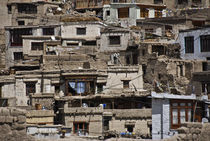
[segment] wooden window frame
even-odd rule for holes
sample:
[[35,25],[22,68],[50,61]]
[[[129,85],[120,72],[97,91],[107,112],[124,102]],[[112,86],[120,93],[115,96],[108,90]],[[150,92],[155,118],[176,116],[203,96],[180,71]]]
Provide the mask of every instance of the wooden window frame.
[[[70,95],[75,96],[82,95],[82,96],[84,95],[95,94],[96,86],[96,79],[94,78],[84,78],[86,77],[82,78],[68,79],[66,81],[66,87],[65,85],[66,91],[66,95]],[[85,92],[83,93],[76,93],[74,94],[69,92],[69,82],[75,82],[75,86],[77,86],[77,83],[82,82],[86,83],[85,84]],[[93,85],[93,88],[90,86]]]
[[200,38],[200,46],[201,52],[210,52],[210,35],[201,35]]
[[185,53],[194,53],[194,36],[188,36],[184,38],[185,40]]
[[122,8],[118,8],[118,18],[129,18],[129,7],[124,7]]
[[55,35],[55,29],[52,27],[47,27],[42,29],[43,35]]
[[13,53],[14,57],[14,61],[21,61],[23,58],[23,52],[15,52]]
[[[170,118],[171,116],[170,120],[171,118],[170,124],[171,122],[171,129],[176,129],[182,126],[180,125],[182,124],[181,122],[180,111],[181,109],[185,109],[185,121],[188,121],[188,112],[190,109],[191,113],[191,122],[193,119],[193,113],[195,106],[194,102],[189,100],[171,100],[170,103]],[[173,109],[177,109],[178,122],[177,124],[173,124]],[[177,103],[179,105],[177,106],[173,106],[173,103]],[[182,106],[179,104],[184,103],[185,103],[185,106]],[[188,105],[188,103],[191,103],[191,106]]]
[[31,42],[31,50],[34,51],[42,51],[44,47],[44,43],[42,42]]
[[[26,96],[29,96],[31,92],[32,93],[36,93],[36,83],[38,82],[25,82],[26,88]],[[29,89],[28,85],[34,85],[34,88],[30,87]]]
[[[88,122],[78,121],[77,122],[73,122],[73,132],[75,135],[78,131],[79,130],[80,130],[82,129],[79,129],[79,124],[83,124],[82,130],[86,130],[88,130],[85,132],[89,133],[89,123]],[[85,129],[85,124],[87,124],[87,129]],[[77,127],[75,127],[76,125],[77,123]],[[76,131],[75,129],[77,129],[77,132]]]

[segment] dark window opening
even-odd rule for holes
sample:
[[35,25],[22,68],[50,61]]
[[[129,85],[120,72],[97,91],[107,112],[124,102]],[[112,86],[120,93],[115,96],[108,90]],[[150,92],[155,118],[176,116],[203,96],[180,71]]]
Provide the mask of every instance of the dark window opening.
[[108,9],[106,12],[106,16],[110,16],[110,11]]
[[31,50],[35,51],[39,50],[43,50],[43,42],[32,42],[31,45]]
[[145,56],[145,49],[143,49],[142,52],[142,56]]
[[118,8],[118,18],[129,18],[129,8],[125,7],[127,8]]
[[8,99],[0,99],[0,107],[7,107],[8,105]]
[[183,65],[179,65],[180,72],[180,76],[183,76],[184,75],[183,70]]
[[26,28],[28,29],[16,29],[10,30],[11,39],[10,37],[11,42],[11,46],[22,46],[22,35],[32,35],[32,29],[30,28]]
[[73,123],[74,127],[73,125],[73,130],[74,134],[76,134],[85,135],[89,133],[89,124],[85,122],[75,122]]
[[36,82],[26,82],[26,96],[29,96],[29,94],[37,92],[36,91],[36,86],[35,88]]
[[203,71],[207,71],[208,69],[208,63],[206,62],[202,62],[202,69]]
[[43,35],[54,35],[54,28],[43,28]]
[[193,26],[196,27],[200,27],[205,25],[205,21],[192,21]]
[[123,80],[123,88],[126,88],[124,89],[129,88],[129,84],[130,80]]
[[59,85],[55,85],[55,93],[59,93],[60,91],[60,86]]
[[166,53],[165,48],[166,47],[162,46],[153,45],[152,48],[152,52],[158,53],[158,55],[165,55]]
[[18,25],[25,25],[25,21],[18,21]]
[[210,52],[210,35],[202,35],[201,37],[200,35],[200,40],[201,52]]
[[142,67],[143,75],[146,75],[147,66],[144,64],[142,64]]
[[209,94],[210,92],[210,83],[204,83],[203,81],[202,86],[202,92],[206,94]]
[[91,65],[90,67],[90,62],[86,61],[88,62],[84,62],[83,64],[83,68],[86,69],[90,69]]
[[83,45],[90,46],[96,46],[96,41],[87,41],[83,43]]
[[86,35],[86,28],[77,28],[77,35]]
[[130,56],[126,56],[126,63],[127,65],[131,64],[130,60]]
[[154,0],[154,4],[163,4],[163,0]]
[[19,61],[23,59],[23,52],[14,52],[14,59],[15,61]]
[[104,131],[108,131],[109,129],[109,122],[112,118],[113,117],[105,116],[103,118],[103,123]]
[[127,131],[131,133],[133,132],[134,126],[135,125],[126,125]]
[[19,13],[32,14],[36,14],[37,12],[37,6],[32,4],[18,4],[17,7],[18,7],[18,11]]
[[210,60],[210,57],[206,57],[206,60]]
[[7,5],[8,13],[9,14],[13,13],[12,12],[12,6],[11,5]]
[[121,41],[120,40],[120,36],[109,36],[109,44],[112,45],[120,45]]
[[99,93],[103,92],[103,85],[105,84],[98,83],[97,86],[97,93]]
[[178,0],[178,4],[188,4],[188,0]]
[[137,52],[131,51],[133,52],[128,52],[128,55],[126,55],[126,65],[137,65],[138,63],[138,59],[139,53]]
[[185,37],[185,53],[194,53],[194,36],[189,36],[191,37]]
[[78,46],[78,43],[67,43],[67,46]]

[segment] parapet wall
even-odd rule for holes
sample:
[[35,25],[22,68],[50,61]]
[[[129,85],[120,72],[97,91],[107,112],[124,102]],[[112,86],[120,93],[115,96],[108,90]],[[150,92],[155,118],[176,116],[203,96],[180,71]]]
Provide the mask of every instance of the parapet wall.
[[34,141],[34,140],[31,136],[27,136],[26,131],[26,111],[21,109],[13,108],[0,108],[0,140],[3,141]]

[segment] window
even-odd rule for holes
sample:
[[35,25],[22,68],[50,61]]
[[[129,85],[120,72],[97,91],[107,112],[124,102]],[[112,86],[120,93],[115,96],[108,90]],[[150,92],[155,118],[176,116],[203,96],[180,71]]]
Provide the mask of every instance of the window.
[[188,0],[178,0],[178,4],[188,4]]
[[54,28],[43,28],[43,35],[54,35]]
[[97,85],[97,93],[101,93],[103,90],[103,85],[105,85],[100,83],[98,84]]
[[204,83],[203,81],[202,86],[202,92],[206,94],[209,94],[210,92],[210,83]]
[[37,6],[33,4],[18,4],[17,7],[18,7],[18,11],[19,13],[32,14],[36,14],[37,12]]
[[118,8],[118,18],[129,18],[129,8],[127,7],[125,8]]
[[9,14],[13,13],[12,12],[12,9],[11,5],[7,5],[8,13]]
[[154,4],[163,4],[163,0],[154,0]]
[[175,100],[171,100],[171,105],[170,103],[171,109],[171,127],[172,129],[176,129],[180,127],[182,123],[186,122],[190,122],[194,119],[192,118],[193,116],[193,103],[190,101]]
[[178,65],[180,70],[180,76],[184,76],[183,65]]
[[155,18],[161,18],[162,16],[162,11],[157,9],[155,11]]
[[185,53],[194,53],[194,36],[188,36],[190,37],[185,37]]
[[43,42],[32,42],[31,45],[31,50],[35,51],[36,50],[43,50]]
[[166,53],[165,47],[164,46],[154,45],[152,47],[152,52],[158,53],[158,55],[165,55]]
[[17,61],[24,59],[23,58],[23,53],[21,52],[14,52],[14,60]]
[[95,80],[91,79],[86,78],[88,79],[83,78],[85,79],[80,78],[82,79],[77,79],[67,80],[66,83],[66,87],[67,95],[81,95],[94,94],[95,92]]
[[86,35],[86,28],[77,28],[77,35]]
[[110,10],[107,10],[106,12],[106,16],[110,16]]
[[55,93],[59,93],[60,91],[60,86],[59,85],[55,85]]
[[18,21],[18,25],[25,25],[25,22],[23,21]]
[[131,133],[133,132],[134,125],[126,125],[127,131]]
[[208,69],[208,63],[206,62],[202,62],[202,69],[203,71],[207,71]]
[[149,10],[145,8],[141,8],[140,11],[140,16],[143,18],[148,18],[149,14]]
[[129,84],[130,80],[123,80],[123,87],[124,89],[129,88]]
[[22,46],[22,35],[32,35],[32,29],[30,28],[23,28],[21,29],[16,29],[10,30],[10,34],[11,38],[10,37],[11,42],[11,46]]
[[83,122],[74,122],[73,125],[73,130],[74,134],[78,134],[77,133],[81,135],[87,135],[85,134],[89,133],[89,123]]
[[30,93],[35,93],[36,91],[36,86],[35,88],[36,82],[26,82],[26,96],[29,96]]
[[202,35],[201,37],[200,35],[200,40],[201,52],[210,52],[210,35]]
[[120,45],[121,41],[120,40],[120,36],[109,36],[109,44],[112,45]]

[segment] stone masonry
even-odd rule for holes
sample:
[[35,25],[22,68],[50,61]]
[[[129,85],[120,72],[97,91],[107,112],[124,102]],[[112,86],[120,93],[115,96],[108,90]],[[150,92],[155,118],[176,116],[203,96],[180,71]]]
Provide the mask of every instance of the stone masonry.
[[178,134],[170,138],[165,140],[166,141],[190,141],[188,140],[195,141],[205,141],[209,140],[210,136],[210,123],[200,123],[194,122],[196,123],[187,123],[183,124],[183,126],[177,130],[178,132]]
[[33,141],[36,140],[31,137],[32,136],[27,136],[26,131],[26,115],[25,117],[26,112],[25,110],[14,108],[0,108],[0,140],[3,141]]

